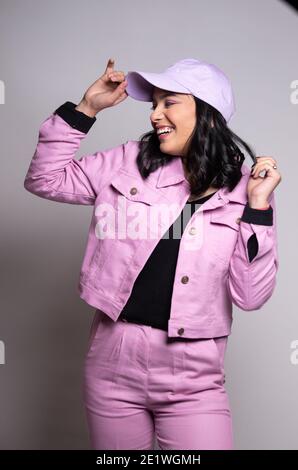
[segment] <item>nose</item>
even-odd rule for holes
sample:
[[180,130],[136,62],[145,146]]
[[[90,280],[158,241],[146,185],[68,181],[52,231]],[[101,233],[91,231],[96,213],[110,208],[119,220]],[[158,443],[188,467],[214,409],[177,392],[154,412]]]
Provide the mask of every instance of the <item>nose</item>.
[[151,116],[151,120],[154,121],[159,117],[159,118],[163,116],[163,112],[162,112],[160,107],[157,106],[153,111],[152,109]]
[[151,118],[152,125],[155,126],[156,126],[156,123],[157,125],[159,121],[163,119],[163,113],[159,112],[157,113],[155,109],[151,114],[150,118]]

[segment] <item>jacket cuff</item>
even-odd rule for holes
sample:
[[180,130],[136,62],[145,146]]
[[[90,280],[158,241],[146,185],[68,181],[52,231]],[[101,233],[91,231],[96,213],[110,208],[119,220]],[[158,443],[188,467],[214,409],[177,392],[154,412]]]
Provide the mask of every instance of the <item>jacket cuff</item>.
[[95,122],[97,117],[91,117],[78,110],[75,110],[76,104],[68,101],[62,105],[55,110],[53,114],[57,114],[73,128],[77,129],[83,133],[87,134],[90,129]]
[[271,205],[268,209],[262,210],[257,209],[253,208],[250,207],[248,201],[245,207],[241,219],[244,222],[260,225],[264,225],[269,226],[273,225],[273,209]]

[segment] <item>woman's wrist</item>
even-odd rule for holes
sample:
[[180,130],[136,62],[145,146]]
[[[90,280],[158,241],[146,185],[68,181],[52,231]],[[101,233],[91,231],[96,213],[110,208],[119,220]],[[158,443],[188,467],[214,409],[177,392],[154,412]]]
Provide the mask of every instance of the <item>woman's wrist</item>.
[[94,109],[90,108],[87,103],[82,100],[75,108],[77,110],[85,114],[90,117],[94,118],[95,117],[97,113]]
[[255,209],[264,210],[269,209],[270,205],[270,203],[266,200],[258,200],[254,199],[256,200],[249,200],[249,207]]

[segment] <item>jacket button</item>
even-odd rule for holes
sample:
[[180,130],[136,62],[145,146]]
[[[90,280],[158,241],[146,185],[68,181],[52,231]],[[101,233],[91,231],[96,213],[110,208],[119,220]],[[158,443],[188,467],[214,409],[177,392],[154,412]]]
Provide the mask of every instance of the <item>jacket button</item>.
[[196,234],[196,228],[195,227],[191,227],[189,231],[190,234],[192,235]]
[[130,190],[130,194],[135,195],[137,192],[137,188],[136,187],[132,187]]
[[240,224],[241,218],[237,218],[236,221],[237,224]]
[[180,336],[184,333],[184,328],[179,328],[179,330],[177,331]]
[[188,276],[184,276],[181,278],[181,282],[184,284],[188,283],[189,279],[189,277]]

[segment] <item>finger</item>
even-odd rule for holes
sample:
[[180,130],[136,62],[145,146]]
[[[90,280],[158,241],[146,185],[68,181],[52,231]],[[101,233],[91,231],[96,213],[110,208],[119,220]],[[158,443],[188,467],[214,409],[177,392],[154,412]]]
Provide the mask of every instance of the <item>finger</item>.
[[124,91],[127,84],[127,81],[123,81],[123,82],[119,84],[112,94],[113,99],[116,100],[120,98]]
[[109,78],[114,80],[115,81],[123,81],[125,77],[125,76],[123,72],[111,72],[108,76]]
[[276,164],[276,160],[272,157],[266,156],[258,156],[256,157],[257,161],[255,164],[257,163],[261,163],[268,160],[268,161],[272,161],[275,165]]
[[114,102],[114,105],[118,104],[128,97],[128,94],[124,91],[120,97]]
[[118,81],[119,82],[120,80],[118,76],[113,73],[108,75],[109,80],[113,81],[114,82]]
[[109,58],[106,68],[105,73],[106,74],[108,75],[109,73],[113,72],[114,68],[114,60],[113,58]]
[[258,163],[266,160],[276,160],[272,157],[268,156],[264,156],[260,157],[262,156],[257,156],[256,158]]
[[256,179],[257,178],[258,178],[261,172],[265,170],[266,174],[263,176],[267,176],[267,173],[272,174],[273,174],[273,171],[275,171],[272,166],[272,165],[268,163],[265,163],[261,165],[258,165],[255,170],[252,174],[252,177]]
[[257,162],[258,163],[254,163],[251,167],[253,169],[251,170],[252,174],[254,172],[256,168],[258,168],[259,165],[262,165],[267,163],[273,166],[274,165],[278,166],[277,165],[277,163],[274,159],[270,159],[266,158],[266,160]]
[[261,161],[256,162],[251,166],[254,167],[261,164],[268,163],[273,164],[277,164],[276,160],[267,158]]

